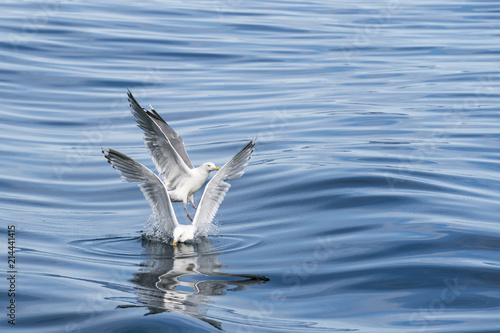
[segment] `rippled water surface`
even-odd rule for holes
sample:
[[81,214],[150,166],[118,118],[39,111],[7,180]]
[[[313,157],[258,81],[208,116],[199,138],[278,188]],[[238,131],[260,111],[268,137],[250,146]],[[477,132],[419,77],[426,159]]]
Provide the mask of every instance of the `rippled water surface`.
[[[500,208],[500,5],[494,1],[260,1],[225,0],[189,1],[61,1],[4,1],[0,6],[0,167],[0,205],[2,262],[0,330],[25,332],[500,332],[500,320]],[[216,216],[219,231],[208,238],[175,247],[144,238],[151,210],[135,184],[123,183],[101,154],[101,147],[114,148],[154,168],[126,100],[127,87],[144,106],[151,103],[181,136],[195,166],[209,160],[220,166],[257,134],[259,139],[245,175],[233,183]],[[8,323],[7,237],[9,224],[16,227],[16,327]],[[185,221],[182,204],[174,204],[180,220]]]

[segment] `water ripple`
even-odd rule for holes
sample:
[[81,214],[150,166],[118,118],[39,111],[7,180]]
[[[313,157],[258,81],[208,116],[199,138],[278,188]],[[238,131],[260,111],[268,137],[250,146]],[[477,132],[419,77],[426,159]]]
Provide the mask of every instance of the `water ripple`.
[[[385,3],[360,0],[352,2],[208,1],[187,2],[175,0],[168,3],[112,2],[98,5],[79,1],[51,3],[6,1],[0,14],[0,29],[5,37],[0,43],[0,97],[1,219],[17,228],[19,286],[19,329],[54,331],[160,331],[168,327],[174,332],[206,331],[321,332],[344,331],[375,332],[497,332],[500,297],[496,283],[500,277],[498,207],[500,183],[498,33],[499,9],[492,1]],[[217,215],[218,233],[176,248],[143,237],[151,211],[136,185],[122,182],[102,157],[101,146],[114,148],[153,168],[125,98],[128,87],[144,105],[151,103],[183,138],[195,165],[210,161],[222,166],[246,141],[258,135],[256,150],[244,177],[234,181]],[[179,217],[184,215],[182,205],[173,204]]]

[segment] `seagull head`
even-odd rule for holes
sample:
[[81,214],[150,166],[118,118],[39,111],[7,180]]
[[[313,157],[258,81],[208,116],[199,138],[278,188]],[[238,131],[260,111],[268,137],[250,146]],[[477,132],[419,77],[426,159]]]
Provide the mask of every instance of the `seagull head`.
[[203,169],[209,172],[214,171],[214,170],[217,171],[221,170],[217,167],[216,167],[214,163],[210,162],[207,162],[202,165],[202,167]]
[[174,229],[173,236],[174,239],[171,245],[176,246],[178,242],[184,242],[189,241],[194,239],[195,233],[195,229],[194,225],[190,224],[191,225],[179,225]]

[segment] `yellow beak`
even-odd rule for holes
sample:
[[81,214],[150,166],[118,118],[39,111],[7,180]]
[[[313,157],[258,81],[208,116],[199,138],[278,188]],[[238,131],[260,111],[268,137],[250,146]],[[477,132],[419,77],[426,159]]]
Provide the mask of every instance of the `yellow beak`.
[[220,169],[221,168],[215,167],[214,170],[219,171]]
[[176,246],[178,242],[177,240],[174,240],[171,245],[174,246]]

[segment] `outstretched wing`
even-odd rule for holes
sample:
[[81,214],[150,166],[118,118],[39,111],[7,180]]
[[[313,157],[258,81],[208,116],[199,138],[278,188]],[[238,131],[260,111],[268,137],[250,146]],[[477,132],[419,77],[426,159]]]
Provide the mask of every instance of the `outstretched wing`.
[[193,221],[197,231],[197,234],[205,236],[208,232],[212,221],[216,213],[228,190],[231,185],[224,180],[238,179],[244,173],[244,169],[247,165],[253,151],[256,139],[253,139],[239,152],[228,161],[216,174],[208,183],[205,188]]
[[[172,128],[154,111],[149,111],[141,107],[135,99],[130,91],[127,91],[132,112],[137,122],[139,127],[143,130],[145,143],[149,150],[156,168],[163,178],[168,189],[171,190],[175,189],[179,181],[184,177],[188,176],[190,168],[193,168],[192,164],[188,157],[182,140]],[[173,141],[178,146],[183,148],[179,150],[184,154],[185,158],[182,157],[172,144]]]
[[103,148],[102,152],[108,161],[118,172],[122,178],[130,182],[139,182],[138,186],[141,190],[152,209],[156,219],[161,222],[167,234],[172,235],[174,229],[178,224],[167,190],[159,178],[149,169],[140,163],[125,155],[115,150]]
[[164,120],[156,111],[150,104],[151,111],[147,111],[148,115],[152,118],[159,120],[155,122],[160,129],[162,133],[166,136],[173,147],[183,160],[189,168],[193,169],[194,167],[187,153],[183,140]]

